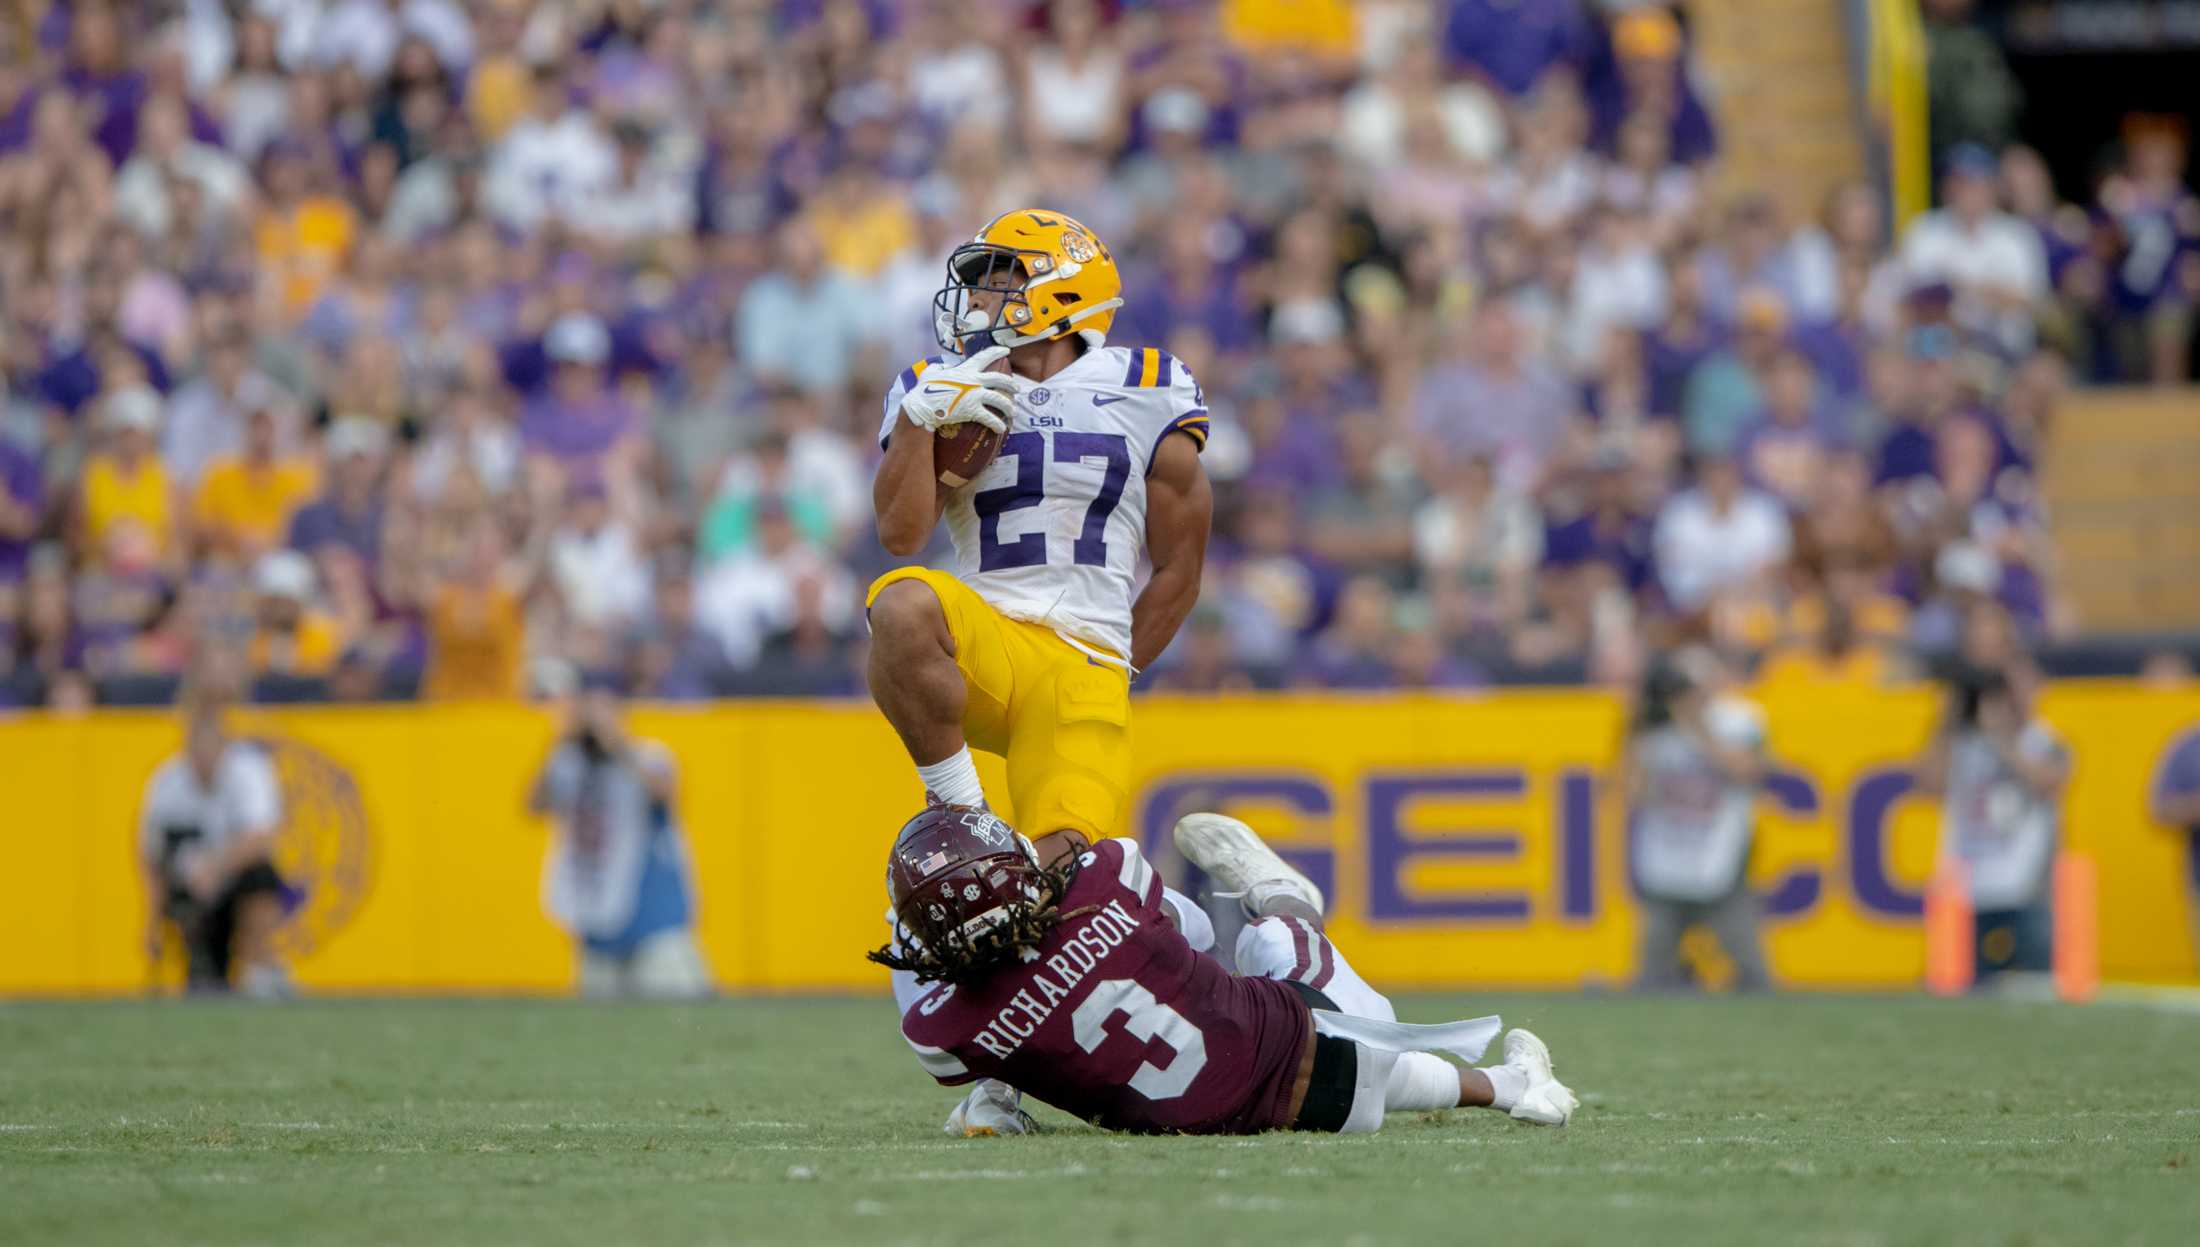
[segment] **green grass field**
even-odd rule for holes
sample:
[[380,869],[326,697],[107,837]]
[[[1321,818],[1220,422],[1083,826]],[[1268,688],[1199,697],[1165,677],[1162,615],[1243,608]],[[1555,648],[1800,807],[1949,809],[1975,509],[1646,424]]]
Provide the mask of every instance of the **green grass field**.
[[936,1131],[954,1095],[930,1085],[898,1043],[885,1001],[732,1001],[684,1008],[538,1002],[0,1005],[0,1243],[469,1243],[1470,1242],[2189,1243],[2200,1241],[2200,1018],[2134,1009],[1892,999],[1417,998],[1402,1001],[1405,1017],[1427,1020],[1495,1009],[1545,1035],[1585,1106],[1565,1131],[1527,1129],[1489,1112],[1403,1117],[1377,1137],[1133,1138],[1106,1135],[1042,1110],[1051,1132],[1025,1139],[951,1140]]

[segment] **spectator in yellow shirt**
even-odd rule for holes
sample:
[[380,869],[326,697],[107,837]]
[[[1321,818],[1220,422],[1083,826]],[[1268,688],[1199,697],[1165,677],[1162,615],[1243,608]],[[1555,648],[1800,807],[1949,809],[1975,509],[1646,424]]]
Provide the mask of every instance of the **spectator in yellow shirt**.
[[96,558],[121,536],[129,546],[147,548],[157,557],[171,549],[181,509],[170,476],[154,452],[162,414],[161,398],[149,388],[138,386],[117,391],[106,399],[101,409],[101,424],[107,440],[104,448],[87,459],[79,487],[78,516],[80,547],[87,558]]
[[250,557],[282,545],[294,513],[313,499],[320,489],[317,467],[302,456],[282,453],[276,411],[264,406],[248,415],[242,452],[215,458],[203,474],[194,502],[194,519],[203,538],[213,547]]
[[316,579],[311,559],[296,551],[284,549],[263,555],[254,566],[254,631],[250,646],[250,662],[253,673],[299,676],[324,676],[330,673],[345,647],[341,629],[330,614],[313,605]]
[[432,590],[428,609],[429,661],[422,693],[427,700],[515,699],[524,693],[525,634],[523,572],[506,559],[501,537],[493,522],[484,521],[465,539],[465,554],[455,572]]
[[290,140],[273,143],[263,159],[261,180],[267,191],[264,208],[254,230],[254,242],[262,273],[276,282],[283,308],[294,315],[311,306],[334,274],[341,270],[358,229],[354,209],[339,195],[327,193],[315,185],[316,175],[305,151]]
[[1359,49],[1358,17],[1350,0],[1222,0],[1219,19],[1225,38],[1253,56],[1299,52],[1330,61],[1336,67],[1348,70]]

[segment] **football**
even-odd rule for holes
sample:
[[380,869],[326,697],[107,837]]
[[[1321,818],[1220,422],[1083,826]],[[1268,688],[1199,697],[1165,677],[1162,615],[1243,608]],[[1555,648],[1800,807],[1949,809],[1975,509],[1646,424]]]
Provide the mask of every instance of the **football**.
[[936,433],[934,460],[940,483],[949,488],[961,488],[979,475],[998,455],[1004,436],[974,421],[947,426]]
[[[960,423],[937,431],[934,452],[934,460],[939,482],[950,489],[961,488],[977,477],[999,453],[1004,436],[978,423]],[[1008,360],[1004,357],[993,364],[987,371],[1009,373]]]

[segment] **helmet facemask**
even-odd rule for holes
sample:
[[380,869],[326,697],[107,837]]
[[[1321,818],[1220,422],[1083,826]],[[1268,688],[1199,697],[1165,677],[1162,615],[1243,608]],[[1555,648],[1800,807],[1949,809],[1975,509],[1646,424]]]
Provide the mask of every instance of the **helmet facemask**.
[[[965,356],[994,345],[1015,347],[1067,336],[1078,322],[1121,306],[1121,298],[1099,301],[1087,307],[1066,308],[1074,294],[1046,292],[1045,287],[1077,271],[1074,262],[1059,263],[1048,251],[974,240],[958,247],[948,256],[945,284],[934,298],[935,339],[944,350]],[[1051,323],[1041,323],[1040,316],[1052,313],[1056,303],[1065,304],[1064,314],[1055,314]],[[1035,309],[1032,300],[1036,292],[1048,307]]]
[[1040,339],[1024,335],[1033,321],[1027,287],[1033,277],[1051,270],[1052,262],[1047,253],[973,241],[959,247],[947,258],[947,284],[936,293],[934,301],[935,337],[942,348],[965,356],[993,345],[1013,346]]

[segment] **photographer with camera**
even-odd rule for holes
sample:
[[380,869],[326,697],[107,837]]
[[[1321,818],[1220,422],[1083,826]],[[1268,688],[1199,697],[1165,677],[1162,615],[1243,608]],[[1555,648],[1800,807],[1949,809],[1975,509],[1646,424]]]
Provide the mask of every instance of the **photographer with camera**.
[[185,748],[158,766],[147,783],[140,809],[139,852],[149,905],[145,943],[149,959],[158,964],[171,922],[180,934],[187,956],[187,989],[193,993],[225,992],[234,987],[253,997],[277,997],[288,994],[287,974],[275,957],[271,939],[284,913],[284,883],[271,862],[275,836],[283,817],[281,792],[273,763],[258,745],[230,736],[223,721],[225,705],[218,695],[202,689],[185,694]]
[[1745,879],[1755,831],[1755,802],[1766,768],[1763,715],[1755,704],[1726,692],[1727,678],[1720,659],[1708,649],[1690,647],[1652,664],[1623,754],[1623,789],[1628,804],[1631,866],[1642,916],[1637,985],[1650,990],[1686,987],[1690,976],[1681,956],[1681,938],[1692,925],[1708,928],[1735,965],[1737,990],[1762,990],[1771,985],[1760,932],[1761,904]]
[[693,889],[675,810],[676,778],[672,753],[660,743],[631,736],[623,724],[619,695],[608,683],[592,678],[573,700],[569,720],[533,786],[529,812],[555,818],[557,839],[545,869],[544,904],[551,916],[580,941],[580,987],[584,996],[697,997],[709,991],[708,973],[692,935]]
[[1975,983],[2005,971],[2046,972],[2051,968],[2052,933],[2048,886],[2060,832],[2060,799],[2071,768],[2067,748],[2051,728],[2032,711],[2028,678],[2017,661],[2013,629],[1997,605],[1977,605],[1965,623],[1962,651],[1943,673],[1947,689],[1942,720],[1916,772],[1917,791],[1942,800],[1941,853],[1966,867],[1975,927]]

